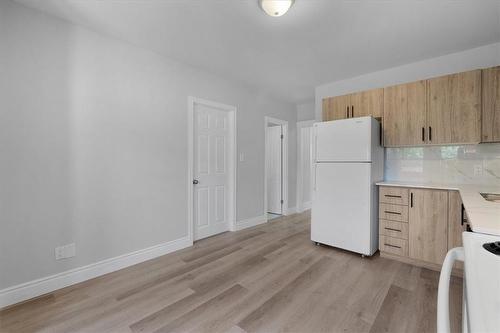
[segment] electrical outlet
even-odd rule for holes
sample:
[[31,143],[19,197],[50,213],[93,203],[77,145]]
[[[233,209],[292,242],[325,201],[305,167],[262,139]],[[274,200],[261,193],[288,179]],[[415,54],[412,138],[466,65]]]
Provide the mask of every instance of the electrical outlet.
[[55,259],[58,260],[69,258],[76,256],[76,247],[75,243],[65,245],[61,246],[55,248]]
[[483,168],[482,164],[478,164],[474,165],[474,175],[477,176],[481,176],[483,173]]

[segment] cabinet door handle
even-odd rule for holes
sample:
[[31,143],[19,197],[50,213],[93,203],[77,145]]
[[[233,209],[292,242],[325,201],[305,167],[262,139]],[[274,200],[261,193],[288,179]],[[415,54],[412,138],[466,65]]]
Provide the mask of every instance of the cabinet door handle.
[[383,212],[389,214],[401,215],[401,212],[386,211]]
[[387,227],[384,228],[384,229],[397,232],[402,232],[402,230],[395,229]]
[[411,191],[410,196],[410,207],[413,208],[413,194]]
[[398,195],[384,195],[385,197],[396,198],[402,198],[402,196]]
[[422,142],[425,142],[425,127],[422,127]]
[[384,243],[385,246],[387,246],[395,248],[400,248],[398,249],[402,248],[400,246],[396,246],[391,244]]
[[429,141],[432,141],[432,128],[433,127],[429,126]]
[[347,106],[346,109],[346,118],[349,118],[349,106]]
[[354,116],[354,107],[352,104],[351,109],[351,118],[355,117]]

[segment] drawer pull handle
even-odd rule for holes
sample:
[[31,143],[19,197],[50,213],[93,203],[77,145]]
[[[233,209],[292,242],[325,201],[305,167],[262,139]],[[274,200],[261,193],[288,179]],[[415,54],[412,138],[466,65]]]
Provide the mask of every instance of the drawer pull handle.
[[384,229],[392,231],[401,232],[403,231],[400,230],[387,227],[384,228]]
[[386,193],[385,197],[396,198],[402,198],[402,196],[398,195],[387,195]]
[[384,244],[385,246],[394,247],[392,248],[397,248],[402,249],[400,248],[402,247],[393,245],[385,243]]
[[392,214],[401,215],[401,212],[386,211],[383,212],[387,214]]

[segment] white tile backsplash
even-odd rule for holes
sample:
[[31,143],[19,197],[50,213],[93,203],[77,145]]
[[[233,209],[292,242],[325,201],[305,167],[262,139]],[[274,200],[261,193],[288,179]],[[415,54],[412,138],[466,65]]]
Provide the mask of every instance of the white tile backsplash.
[[463,184],[500,185],[500,143],[493,144],[464,145],[460,146],[432,146],[424,147],[386,148],[385,165],[385,181],[409,181],[413,182]]

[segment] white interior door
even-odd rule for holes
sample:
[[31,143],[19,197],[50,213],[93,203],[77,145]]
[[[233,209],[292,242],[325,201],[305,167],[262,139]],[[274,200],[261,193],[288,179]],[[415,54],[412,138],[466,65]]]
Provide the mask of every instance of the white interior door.
[[281,126],[266,127],[267,133],[267,147],[266,151],[267,157],[267,198],[267,210],[269,213],[282,214],[282,138],[281,140],[282,130]]
[[229,193],[230,173],[228,169],[229,163],[229,115],[227,111],[202,104],[195,103],[194,108],[194,179],[193,201],[194,235],[195,240],[207,237],[229,230],[228,218],[229,214]]

